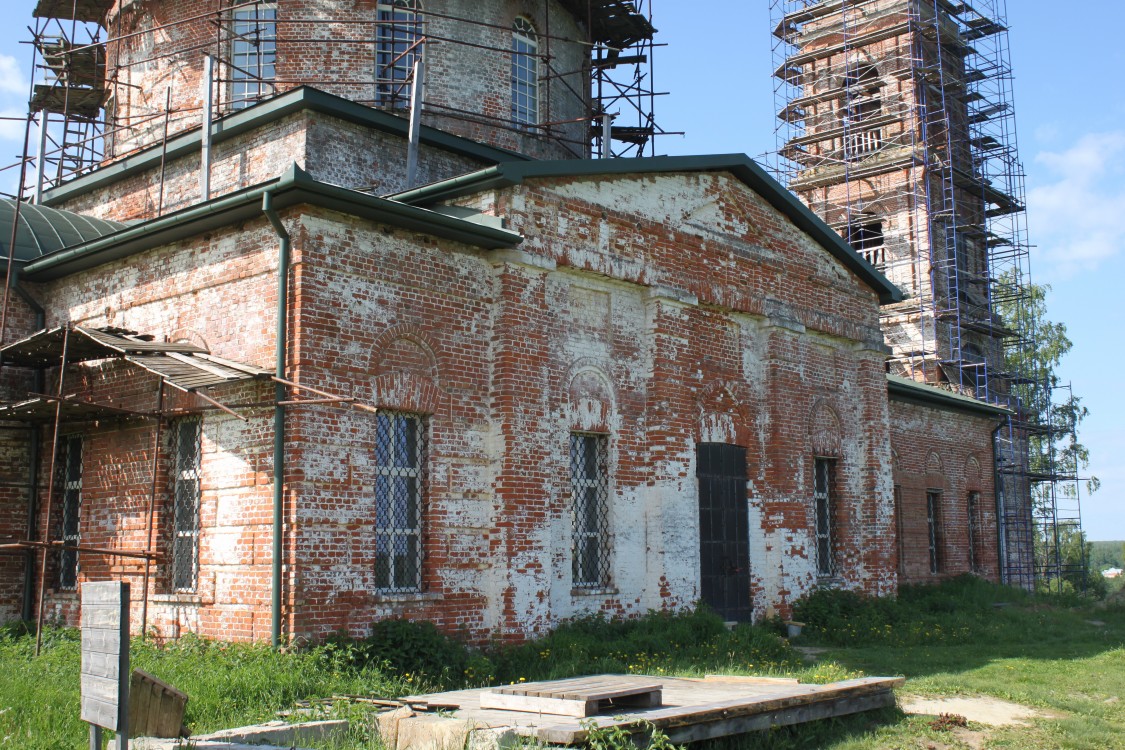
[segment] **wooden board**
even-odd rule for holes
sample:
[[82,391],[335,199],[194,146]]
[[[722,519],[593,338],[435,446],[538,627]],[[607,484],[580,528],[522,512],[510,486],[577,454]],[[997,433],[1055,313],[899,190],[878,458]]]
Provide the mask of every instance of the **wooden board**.
[[[637,731],[650,724],[659,727],[671,736],[671,731],[690,726],[711,724],[717,722],[728,723],[735,719],[764,716],[768,727],[771,714],[790,713],[796,716],[810,712],[810,707],[816,704],[828,705],[826,717],[870,709],[848,708],[857,699],[873,695],[884,695],[877,702],[886,700],[888,694],[893,704],[892,689],[905,683],[903,678],[876,678],[856,679],[823,685],[801,685],[781,687],[776,691],[751,700],[744,698],[698,705],[678,706],[647,711],[634,716],[612,717],[596,717],[591,720],[599,727],[620,727]],[[587,727],[580,724],[560,724],[539,729],[536,733],[538,739],[551,744],[577,744],[585,741],[588,731]],[[825,717],[816,715],[808,720]]]
[[480,694],[480,708],[575,717],[589,717],[606,710],[618,710],[622,708],[649,708],[661,706],[662,685],[647,679],[616,675],[527,683],[497,687]]
[[121,582],[83,583],[81,603],[81,719],[91,724],[125,733],[128,727],[129,629],[129,584]]

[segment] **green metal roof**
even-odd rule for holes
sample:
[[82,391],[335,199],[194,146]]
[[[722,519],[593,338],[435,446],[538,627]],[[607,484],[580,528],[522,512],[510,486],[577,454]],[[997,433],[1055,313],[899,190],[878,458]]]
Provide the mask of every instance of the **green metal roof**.
[[[98,239],[126,228],[122,222],[102,220],[72,212],[26,203],[19,206],[19,223],[16,235],[14,261],[30,262],[66,247]],[[0,258],[8,259],[8,245],[11,240],[13,221],[16,213],[14,200],[0,198]]]
[[1012,410],[924,383],[900,376],[888,374],[888,393],[892,400],[905,401],[960,411],[973,412],[988,417],[1007,416],[1015,413]]
[[751,188],[877,292],[881,304],[902,301],[902,292],[809,209],[749,157],[743,154],[723,154],[718,155],[576,160],[505,162],[478,171],[389,196],[392,200],[426,205],[485,190],[512,186],[533,178],[600,176],[622,176],[684,172],[727,172]]
[[263,194],[271,193],[273,206],[278,209],[299,205],[315,205],[355,216],[489,249],[514,246],[523,240],[517,233],[317,181],[294,164],[287,172],[277,179],[151,220],[131,225],[113,234],[63,248],[30,263],[22,270],[21,278],[34,281],[55,279],[153,248],[233,224],[263,217]]
[[[302,86],[225,116],[215,123],[211,143],[216,144],[299,111],[309,111],[321,113],[376,130],[407,137],[409,122],[397,115],[360,104],[308,86]],[[202,127],[198,127],[168,138],[166,154],[159,143],[46,191],[43,201],[50,205],[61,203],[100,187],[114,183],[132,174],[159,168],[162,157],[169,161],[201,150]],[[515,152],[490,146],[423,125],[420,131],[421,142],[432,147],[488,163],[530,158]]]

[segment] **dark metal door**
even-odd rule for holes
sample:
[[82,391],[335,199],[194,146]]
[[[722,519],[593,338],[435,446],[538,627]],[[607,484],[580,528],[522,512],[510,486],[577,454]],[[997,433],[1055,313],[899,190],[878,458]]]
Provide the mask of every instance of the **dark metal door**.
[[746,478],[746,449],[740,446],[717,443],[699,443],[697,447],[697,474],[699,490],[701,576],[701,600],[727,621],[745,622],[751,620],[751,609]]

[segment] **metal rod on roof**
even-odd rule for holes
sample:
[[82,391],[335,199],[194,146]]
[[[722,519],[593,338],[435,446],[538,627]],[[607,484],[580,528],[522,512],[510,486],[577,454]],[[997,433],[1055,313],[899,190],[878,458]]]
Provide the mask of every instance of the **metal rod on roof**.
[[207,395],[197,390],[188,389],[181,386],[170,380],[165,379],[164,382],[168,385],[184,393],[192,394],[221,410],[243,421],[248,421],[248,418],[241,416],[231,409]]

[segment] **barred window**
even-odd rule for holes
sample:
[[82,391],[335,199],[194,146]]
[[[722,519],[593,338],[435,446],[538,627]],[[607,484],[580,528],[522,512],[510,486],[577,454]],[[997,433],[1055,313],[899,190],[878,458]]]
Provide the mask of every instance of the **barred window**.
[[829,578],[836,575],[836,557],[835,500],[832,494],[832,481],[834,470],[834,460],[817,457],[814,462],[814,504],[816,547],[816,561],[818,577]]
[[[57,481],[62,494],[62,527],[61,540],[65,546],[77,546],[80,542],[80,516],[82,485],[82,438],[78,436],[63,437],[59,447],[60,454],[58,458],[59,473]],[[63,589],[76,589],[79,569],[78,551],[72,549],[61,549],[58,558],[58,588]]]
[[172,587],[174,592],[195,592],[198,584],[201,495],[201,419],[197,417],[174,420],[170,428],[172,465],[171,474],[173,510],[172,549],[171,563]]
[[375,454],[376,465],[375,500],[375,582],[377,589],[385,593],[418,592],[422,590],[422,518],[427,477],[427,427],[425,418],[416,414],[381,412],[377,415]]
[[276,30],[277,10],[273,3],[263,3],[232,10],[232,35],[230,59],[231,105],[232,109],[240,109],[250,106],[273,91],[273,81],[276,75]]
[[941,545],[940,513],[941,497],[941,491],[929,490],[927,494],[927,519],[928,541],[931,573],[936,574],[942,571],[943,563]]
[[573,521],[573,542],[572,561],[574,586],[580,588],[601,588],[610,585],[608,469],[608,439],[606,435],[571,433],[570,438],[570,467]]
[[420,38],[420,27],[416,11],[420,10],[418,0],[396,0],[379,4],[376,50],[376,105],[397,109],[407,108],[410,103],[410,88],[408,84],[412,75],[416,52],[413,48]]
[[511,61],[511,89],[512,101],[511,105],[512,121],[521,125],[536,125],[539,120],[539,100],[538,35],[532,23],[524,17],[516,17],[513,26]]
[[979,547],[982,541],[982,535],[979,503],[980,493],[975,490],[968,493],[967,503],[969,556],[970,570],[975,573],[979,573],[981,569],[981,551]]

